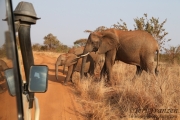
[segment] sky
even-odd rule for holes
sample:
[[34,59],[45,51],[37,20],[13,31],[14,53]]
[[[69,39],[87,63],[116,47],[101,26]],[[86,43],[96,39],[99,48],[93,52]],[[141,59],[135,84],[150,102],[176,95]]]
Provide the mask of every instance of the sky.
[[[173,1],[167,0],[133,0],[135,1],[129,0],[28,0],[24,1],[32,3],[36,12],[37,16],[42,19],[37,20],[36,24],[31,26],[31,40],[33,44],[38,43],[43,44],[44,39],[43,38],[50,33],[57,37],[58,40],[62,43],[69,46],[73,46],[73,42],[79,39],[84,38],[88,38],[89,33],[85,33],[84,30],[95,30],[97,27],[102,26],[110,27],[118,22],[122,19],[127,25],[128,29],[134,29],[134,19],[138,17],[138,18],[143,17],[144,12],[148,14],[148,18],[154,17],[155,18],[159,18],[159,22],[162,23],[166,19],[168,20],[164,25],[165,31],[169,33],[165,38],[171,40],[170,42],[166,43],[165,47],[174,46],[180,45],[180,35],[179,37],[180,31],[178,30],[180,27],[180,15],[179,13],[180,9],[179,4],[180,6],[180,0],[174,0]],[[19,2],[23,0],[13,0],[13,8],[15,9]]]

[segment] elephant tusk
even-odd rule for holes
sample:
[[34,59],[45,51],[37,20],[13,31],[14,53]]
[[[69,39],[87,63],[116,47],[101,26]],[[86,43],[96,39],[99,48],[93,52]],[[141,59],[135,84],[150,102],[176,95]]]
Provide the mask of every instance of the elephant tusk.
[[82,57],[76,57],[78,59]]
[[80,56],[83,57],[84,57],[88,55],[89,53],[90,52],[87,53],[83,55]]

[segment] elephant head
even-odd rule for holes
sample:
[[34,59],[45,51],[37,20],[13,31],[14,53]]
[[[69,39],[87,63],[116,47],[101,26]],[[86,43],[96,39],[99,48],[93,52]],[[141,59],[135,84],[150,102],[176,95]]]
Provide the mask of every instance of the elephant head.
[[72,48],[68,51],[68,53],[72,53],[78,56],[82,54],[84,49],[84,46],[80,46],[82,47]]
[[65,53],[67,54],[63,54],[58,57],[55,65],[55,69],[56,73],[55,71],[56,79],[58,79],[58,74],[57,76],[58,72],[58,66],[62,66],[62,65],[66,66],[70,66],[78,62],[76,61],[81,57],[77,57],[76,55],[69,53]]
[[[110,30],[108,31],[98,32],[94,32],[90,33],[90,36],[89,34],[88,40],[84,49],[84,53],[83,51],[84,56],[90,52],[96,52],[98,54],[104,54],[108,51],[117,47],[118,43],[118,39],[114,32]],[[81,72],[81,78],[83,77],[84,73],[84,67],[87,57],[83,57]]]
[[[74,54],[78,56],[82,54],[84,49],[84,46],[79,47],[75,48],[74,47],[70,49],[69,49],[68,53],[70,53]],[[65,66],[64,64],[63,70],[63,74],[65,74]],[[82,57],[83,57],[83,56],[82,55]]]

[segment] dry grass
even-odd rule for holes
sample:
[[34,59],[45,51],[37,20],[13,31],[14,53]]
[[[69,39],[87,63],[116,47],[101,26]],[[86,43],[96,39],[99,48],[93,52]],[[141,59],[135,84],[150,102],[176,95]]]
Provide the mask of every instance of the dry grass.
[[[155,119],[160,119],[165,120],[176,119],[180,118],[179,109],[180,111],[180,68],[178,65],[174,66],[170,65],[160,65],[159,70],[159,75],[155,80],[153,76],[143,72],[141,77],[137,78],[133,81],[132,80],[135,73],[136,67],[122,63],[116,63],[113,69],[113,82],[117,84],[109,88],[104,86],[104,79],[100,82],[96,82],[90,77],[79,82],[79,74],[73,75],[74,81],[76,83],[76,87],[78,92],[78,99],[82,104],[84,108],[84,113],[89,120],[117,120],[122,119],[127,120],[146,119],[144,118]],[[161,110],[165,109],[165,111]]]
[[56,57],[56,58],[60,55],[65,53],[61,53],[49,52],[44,51],[42,52],[33,51],[33,54],[36,55],[45,55],[47,56]]

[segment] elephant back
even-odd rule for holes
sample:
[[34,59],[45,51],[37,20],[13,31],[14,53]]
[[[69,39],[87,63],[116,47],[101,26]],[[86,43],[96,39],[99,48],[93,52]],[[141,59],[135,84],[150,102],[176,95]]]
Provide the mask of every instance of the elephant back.
[[71,48],[68,52],[68,53],[72,53],[78,56],[79,55],[83,54],[84,47],[79,47],[77,48]]

